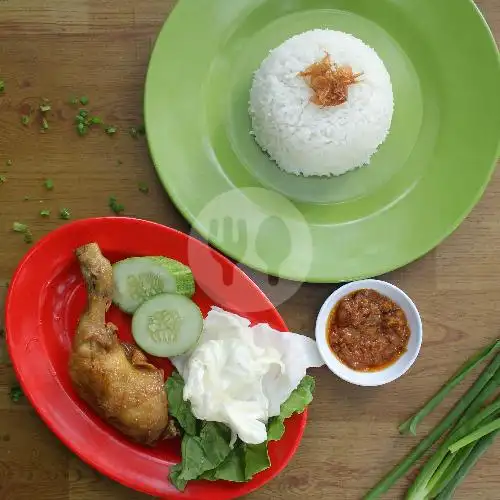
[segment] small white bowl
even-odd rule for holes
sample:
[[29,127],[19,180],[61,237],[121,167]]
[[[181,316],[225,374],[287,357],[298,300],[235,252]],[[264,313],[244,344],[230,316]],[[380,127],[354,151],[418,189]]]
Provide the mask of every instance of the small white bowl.
[[[377,386],[389,383],[402,376],[413,364],[419,353],[422,341],[422,324],[420,316],[414,303],[404,292],[392,284],[383,281],[368,279],[349,283],[340,287],[329,296],[323,305],[317,317],[315,332],[318,348],[326,364],[332,372],[347,382],[362,386]],[[345,365],[333,354],[327,339],[328,318],[332,310],[339,301],[348,294],[361,289],[372,289],[390,298],[400,306],[406,315],[410,329],[410,335],[407,350],[396,362],[379,371],[364,372],[354,370]]]

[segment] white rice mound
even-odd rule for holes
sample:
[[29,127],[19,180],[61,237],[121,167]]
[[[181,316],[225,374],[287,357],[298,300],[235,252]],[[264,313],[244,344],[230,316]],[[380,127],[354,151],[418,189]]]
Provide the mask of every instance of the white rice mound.
[[[250,94],[249,110],[252,121],[252,133],[260,146],[284,171],[298,175],[337,176],[368,163],[388,134],[393,114],[393,95],[390,77],[382,61],[374,50],[352,35],[337,31],[317,29],[305,32],[289,39],[270,53],[255,73]],[[349,86],[347,102],[338,106],[322,107],[310,102],[313,92],[306,79],[297,74],[324,58],[326,51],[337,65],[350,65],[355,73],[363,73],[358,83]]]

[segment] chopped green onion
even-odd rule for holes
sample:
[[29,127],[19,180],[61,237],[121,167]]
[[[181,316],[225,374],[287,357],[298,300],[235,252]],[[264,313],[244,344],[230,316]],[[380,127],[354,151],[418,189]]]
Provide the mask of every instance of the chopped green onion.
[[149,193],[149,188],[147,184],[143,182],[139,182],[138,185],[138,187],[139,191],[146,194]]
[[84,109],[80,109],[79,111],[79,115],[83,118],[87,118],[88,116],[88,111]]
[[30,117],[27,115],[22,115],[21,119],[21,123],[25,126],[28,126],[30,122]]
[[46,180],[45,178],[44,184],[45,188],[50,191],[54,189],[54,184],[52,180],[52,179],[47,178]]
[[85,96],[81,96],[79,100],[81,105],[86,106],[89,102],[89,98]]
[[79,101],[78,98],[79,97],[72,97],[69,101],[69,103],[73,105],[77,105]]
[[118,215],[120,214],[125,210],[124,205],[118,203],[116,198],[114,197],[110,197],[109,200],[109,206],[114,213]]
[[48,122],[44,116],[42,119],[42,130],[47,130],[49,129],[49,125]]
[[138,132],[136,128],[135,127],[131,127],[129,130],[129,135],[130,133],[131,137],[136,138],[138,137]]
[[60,210],[59,217],[64,220],[68,220],[71,218],[71,214],[68,208],[63,208]]
[[13,161],[10,159],[9,158],[6,162],[7,167],[8,166],[12,166],[13,165]]
[[26,195],[24,198],[24,201],[29,201],[30,199],[30,197]]
[[41,104],[39,107],[40,111],[43,113],[45,113],[51,110],[51,105],[49,104]]
[[28,230],[25,234],[24,232],[24,239],[25,243],[30,244],[33,242],[33,237],[32,233]]
[[26,233],[29,229],[29,227],[25,224],[17,222],[14,222],[12,227],[13,231],[21,233]]
[[0,175],[0,184],[4,184],[7,180],[6,176]]
[[92,124],[101,124],[103,123],[101,118],[97,117],[91,117],[89,121]]
[[110,135],[110,136],[115,134],[117,132],[117,128],[114,126],[107,126],[105,129],[106,134]]
[[76,115],[75,118],[75,123],[84,123],[86,121],[85,118],[79,115]]
[[19,385],[15,385],[11,387],[9,394],[11,400],[16,403],[20,400],[23,395],[23,391]]
[[50,212],[51,214],[50,210],[41,210],[40,212],[40,216],[45,217],[50,217]]
[[0,93],[3,93],[5,90],[5,82],[2,80],[0,80]]
[[83,122],[79,122],[81,123],[78,123],[76,128],[79,135],[82,136],[86,134],[88,130],[88,127]]

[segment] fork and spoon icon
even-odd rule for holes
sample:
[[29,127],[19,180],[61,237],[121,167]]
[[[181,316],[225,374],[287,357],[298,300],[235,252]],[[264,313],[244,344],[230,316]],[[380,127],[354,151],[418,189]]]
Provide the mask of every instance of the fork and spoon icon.
[[[262,271],[268,274],[267,278],[268,284],[275,287],[280,279],[272,275],[268,273],[279,274],[280,267],[290,254],[292,241],[292,237],[288,228],[284,221],[279,216],[268,216],[259,224],[253,247],[257,255],[264,264]],[[249,242],[250,232],[244,219],[226,216],[221,219],[211,219],[209,227],[209,244],[216,240],[222,248],[233,248],[233,255],[244,256],[249,248]],[[231,285],[233,280],[232,271],[223,276],[224,284]],[[280,242],[276,245],[272,244],[275,240]],[[273,250],[269,250],[270,246],[274,246]]]

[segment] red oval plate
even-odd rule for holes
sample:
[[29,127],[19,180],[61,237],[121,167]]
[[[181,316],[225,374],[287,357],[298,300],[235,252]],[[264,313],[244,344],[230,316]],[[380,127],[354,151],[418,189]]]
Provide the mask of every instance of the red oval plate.
[[[6,322],[8,346],[14,367],[24,392],[47,425],[78,456],[100,472],[129,487],[157,497],[190,500],[221,500],[237,498],[257,489],[277,475],[287,464],[296,450],[303,434],[307,418],[307,412],[287,419],[285,437],[268,445],[272,467],[257,475],[248,483],[211,482],[199,481],[190,483],[184,493],[178,492],[168,481],[169,467],[180,461],[180,441],[166,441],[151,449],[130,442],[99,418],[78,397],[72,388],[67,369],[72,340],[78,319],[86,304],[86,294],[74,251],[79,246],[92,241],[98,242],[105,256],[114,261],[131,256],[165,255],[191,266],[198,287],[194,299],[205,315],[213,304],[246,317],[253,322],[265,322],[280,330],[286,330],[284,322],[271,303],[251,280],[229,260],[199,241],[173,229],[142,220],[112,217],[75,221],[51,233],[37,243],[21,262],[12,280],[6,304]],[[118,325],[121,339],[130,340],[130,318],[113,307],[108,319]],[[155,359],[154,363],[163,367],[168,375],[172,368],[168,361]]]

